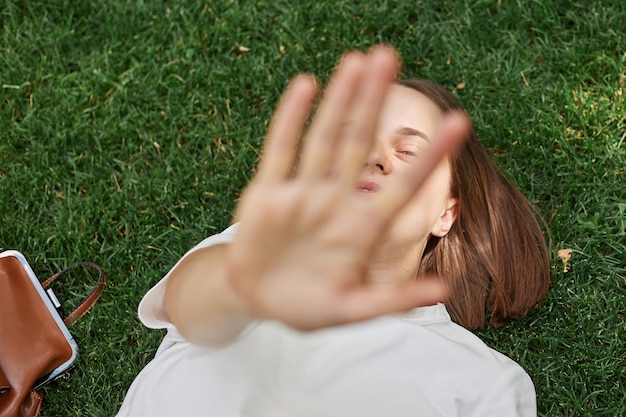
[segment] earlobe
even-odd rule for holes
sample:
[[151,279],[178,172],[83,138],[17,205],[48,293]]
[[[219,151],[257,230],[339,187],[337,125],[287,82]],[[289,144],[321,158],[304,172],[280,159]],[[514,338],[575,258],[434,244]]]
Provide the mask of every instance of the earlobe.
[[458,204],[457,199],[451,197],[447,199],[447,201],[444,210],[436,223],[431,231],[432,236],[443,237],[449,232],[457,217],[457,210]]

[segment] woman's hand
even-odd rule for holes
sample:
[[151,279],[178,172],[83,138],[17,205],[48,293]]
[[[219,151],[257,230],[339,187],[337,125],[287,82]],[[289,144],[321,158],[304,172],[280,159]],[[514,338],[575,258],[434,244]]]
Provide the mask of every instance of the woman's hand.
[[[308,76],[298,76],[291,82],[278,107],[270,127],[258,173],[243,195],[237,211],[237,220],[241,222],[236,238],[228,251],[227,268],[229,282],[253,315],[260,318],[280,320],[295,328],[307,330],[366,319],[380,315],[408,310],[417,306],[433,304],[445,297],[445,290],[435,281],[423,280],[395,285],[372,285],[367,282],[367,262],[390,222],[446,154],[453,151],[466,134],[466,116],[456,114],[445,118],[439,135],[400,181],[367,197],[357,191],[357,185],[374,139],[379,111],[399,66],[397,55],[390,48],[378,46],[366,54],[352,52],[343,57],[304,136],[302,152],[297,156],[298,143],[317,94],[316,81]],[[293,169],[297,158],[299,162],[295,174]]]

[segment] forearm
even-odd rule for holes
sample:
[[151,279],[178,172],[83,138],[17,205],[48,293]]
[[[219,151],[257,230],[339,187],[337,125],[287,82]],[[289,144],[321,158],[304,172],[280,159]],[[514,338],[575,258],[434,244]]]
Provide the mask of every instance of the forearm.
[[228,244],[224,244],[200,249],[188,255],[176,268],[169,277],[165,297],[165,308],[170,319],[182,336],[193,343],[210,346],[226,344],[234,340],[249,322],[251,317],[249,313],[245,302],[235,293],[228,281],[227,268]]

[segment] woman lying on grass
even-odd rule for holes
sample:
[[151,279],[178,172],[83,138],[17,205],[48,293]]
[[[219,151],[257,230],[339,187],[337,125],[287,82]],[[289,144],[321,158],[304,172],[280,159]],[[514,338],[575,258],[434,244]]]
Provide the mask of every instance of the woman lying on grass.
[[274,115],[258,173],[243,195],[236,216],[239,223],[207,239],[183,257],[167,276],[146,295],[140,307],[140,317],[147,327],[169,329],[153,361],[139,374],[129,391],[118,416],[252,416],[259,417],[358,416],[532,416],[536,414],[535,392],[530,378],[518,364],[486,346],[470,330],[488,325],[501,326],[510,318],[521,318],[546,294],[549,271],[546,245],[529,203],[498,170],[474,134],[469,121],[452,95],[437,85],[418,80],[394,81],[399,59],[391,49],[379,46],[364,54],[354,52],[344,55],[304,136],[301,153],[297,144],[317,93],[315,81],[307,75],[294,78]]

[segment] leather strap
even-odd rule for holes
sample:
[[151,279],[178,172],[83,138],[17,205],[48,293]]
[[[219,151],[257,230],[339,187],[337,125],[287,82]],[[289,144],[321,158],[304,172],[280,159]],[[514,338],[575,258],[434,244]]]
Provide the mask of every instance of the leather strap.
[[71,265],[44,281],[41,286],[45,289],[50,286],[56,280],[76,267],[82,266],[94,269],[98,271],[98,281],[92,290],[79,304],[64,320],[65,325],[70,325],[74,323],[89,311],[92,306],[99,298],[104,289],[106,280],[105,275],[102,269],[99,265],[89,262],[78,262]]

